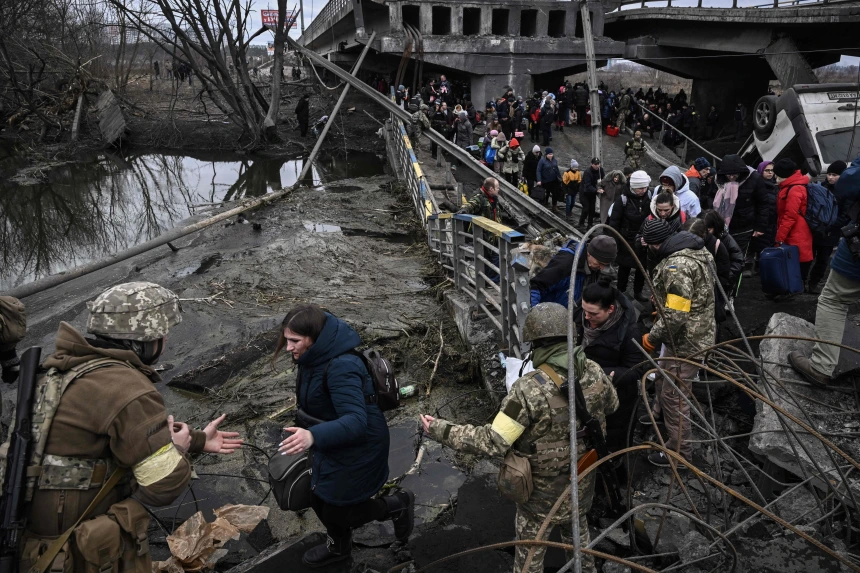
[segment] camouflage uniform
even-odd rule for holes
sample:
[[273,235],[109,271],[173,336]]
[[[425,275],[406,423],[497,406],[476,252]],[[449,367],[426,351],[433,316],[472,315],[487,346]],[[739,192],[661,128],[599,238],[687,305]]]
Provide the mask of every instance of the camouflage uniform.
[[499,210],[498,198],[491,201],[488,195],[484,192],[483,188],[476,193],[460,208],[459,213],[463,213],[481,216],[496,222],[501,222],[501,216]]
[[[655,299],[664,302],[663,311],[665,318],[659,317],[647,337],[652,346],[666,345],[665,356],[685,357],[711,346],[715,340],[716,330],[714,284],[710,268],[712,257],[705,248],[684,248],[669,255],[656,266],[654,273]],[[688,460],[692,460],[691,428],[689,420],[690,410],[689,404],[662,377],[657,376],[657,403],[654,409],[655,415],[662,413],[668,436],[666,445],[670,450],[678,451]],[[683,380],[693,380],[698,375],[698,367],[694,365],[665,363],[665,367]],[[680,384],[675,383],[688,399],[691,395],[690,383]]]
[[640,168],[642,158],[645,153],[645,145],[641,137],[638,140],[635,138],[627,142],[625,147],[626,161],[634,170],[639,170]]
[[[20,571],[28,571],[51,541],[74,524],[116,468],[125,468],[128,472],[95,508],[85,525],[108,519],[120,524],[109,535],[103,527],[99,535],[75,535],[50,568],[62,567],[68,573],[84,573],[113,563],[114,573],[148,572],[152,566],[146,534],[150,519],[141,503],[157,506],[169,505],[186,487],[191,475],[191,465],[185,454],[174,446],[162,397],[153,383],[160,380],[156,372],[120,341],[131,340],[135,348],[158,344],[181,319],[177,295],[155,284],[139,282],[114,286],[89,303],[88,331],[105,338],[87,339],[70,325],[62,321],[57,334],[55,351],[42,365],[48,372],[38,379],[33,419],[35,447],[28,472],[38,470],[28,483],[29,514],[21,552]],[[202,451],[206,438],[204,432],[193,432],[190,451]]]
[[0,366],[3,382],[12,383],[17,379],[20,368],[20,362],[16,349],[17,343],[23,339],[26,333],[26,313],[24,305],[18,299],[8,296],[0,296]]
[[619,107],[616,125],[620,131],[624,130],[627,119],[631,112],[630,108],[631,102],[631,96],[628,94],[624,94],[619,101]]
[[422,128],[427,129],[431,129],[431,124],[428,116],[427,115],[428,106],[422,103],[418,111],[417,111],[411,115],[410,128],[409,136],[411,141],[413,151],[417,157],[419,139],[422,133]]
[[[534,539],[543,521],[558,498],[570,482],[569,410],[567,400],[545,373],[536,370],[517,380],[501,404],[500,411],[492,423],[482,426],[458,425],[439,419],[430,424],[430,438],[459,451],[501,458],[511,449],[528,458],[532,469],[534,490],[527,503],[517,504],[516,527],[518,540]],[[616,391],[607,377],[596,363],[586,359],[583,374],[580,379],[588,410],[605,428],[605,416],[619,408]],[[579,483],[579,499],[580,543],[584,548],[590,541],[586,515],[591,505],[594,489],[594,473]],[[570,498],[566,496],[550,525],[560,526],[563,542],[572,543]],[[553,347],[547,362],[564,378],[565,371],[558,365],[567,361],[567,342],[562,342]],[[542,573],[545,548],[537,547],[529,572]],[[529,546],[518,546],[513,571],[518,573],[524,566]],[[582,570],[587,573],[596,572],[593,558],[582,555]],[[577,458],[588,449],[580,439],[577,443]],[[536,367],[544,363],[536,360]]]

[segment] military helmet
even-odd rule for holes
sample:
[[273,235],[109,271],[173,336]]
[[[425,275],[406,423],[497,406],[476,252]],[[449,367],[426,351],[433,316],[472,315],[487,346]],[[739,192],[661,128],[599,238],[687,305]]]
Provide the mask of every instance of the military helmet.
[[147,342],[164,338],[168,333],[169,329],[181,322],[180,307],[177,295],[171,291],[157,284],[148,282],[131,282],[114,286],[106,290],[94,300],[86,303],[90,313],[87,323],[87,332],[111,338]]
[[526,318],[525,325],[523,331],[523,342],[532,342],[540,339],[562,337],[566,337],[568,333],[568,310],[560,304],[556,303],[540,303],[531,309]]

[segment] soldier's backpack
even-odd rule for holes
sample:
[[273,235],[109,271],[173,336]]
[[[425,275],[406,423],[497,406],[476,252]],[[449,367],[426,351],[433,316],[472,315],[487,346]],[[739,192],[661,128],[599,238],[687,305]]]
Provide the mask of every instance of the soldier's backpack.
[[807,191],[807,210],[804,216],[811,232],[818,235],[825,235],[836,223],[838,216],[838,208],[836,198],[830,190],[818,183],[810,183],[806,185]]
[[[375,393],[366,397],[366,404],[376,404],[383,412],[398,408],[401,401],[400,386],[394,375],[394,371],[390,361],[381,356],[376,349],[371,348],[361,352],[353,350],[348,353],[359,357],[364,364],[373,381]],[[333,359],[326,364],[323,375],[323,385],[327,393],[329,392],[328,383],[328,369]]]

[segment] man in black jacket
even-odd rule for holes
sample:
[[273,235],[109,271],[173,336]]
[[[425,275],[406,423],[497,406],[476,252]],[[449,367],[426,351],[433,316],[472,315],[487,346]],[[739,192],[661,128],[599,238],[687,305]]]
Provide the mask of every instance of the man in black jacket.
[[587,358],[598,364],[611,379],[619,397],[619,408],[606,418],[606,440],[611,452],[626,447],[627,429],[636,404],[641,368],[634,368],[645,359],[633,341],[640,341],[642,336],[637,324],[638,312],[626,296],[611,286],[608,277],[601,277],[598,282],[590,284],[583,289],[581,306],[575,310],[574,323],[577,328],[577,344],[581,345]]
[[605,172],[600,163],[600,159],[596,157],[591,160],[591,167],[583,172],[582,182],[580,188],[580,200],[582,205],[582,209],[579,222],[580,228],[585,224],[587,218],[587,229],[593,225],[598,184],[605,176]]

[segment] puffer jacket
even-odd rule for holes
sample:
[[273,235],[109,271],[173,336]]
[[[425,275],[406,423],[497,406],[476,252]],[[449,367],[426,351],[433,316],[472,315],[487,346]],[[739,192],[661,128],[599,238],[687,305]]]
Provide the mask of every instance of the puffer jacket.
[[703,239],[682,230],[665,241],[657,252],[658,263],[654,273],[655,298],[663,308],[663,315],[658,318],[649,334],[649,341],[654,345],[666,344],[671,355],[684,357],[705,349],[713,344],[716,334],[714,280],[711,271],[712,257],[705,248]]
[[[640,242],[636,240],[637,235],[645,220],[651,213],[650,209],[651,193],[646,191],[642,196],[638,196],[629,189],[625,189],[623,193],[616,197],[608,223],[613,228],[618,231],[637,254],[638,258],[642,261],[644,252]],[[623,245],[619,245],[616,263],[621,266],[634,268],[637,262]]]
[[351,326],[327,312],[325,325],[317,340],[298,360],[297,393],[299,407],[312,416],[325,421],[309,429],[314,438],[312,487],[316,495],[326,502],[338,506],[352,505],[368,499],[381,489],[388,477],[389,432],[383,413],[376,404],[367,404],[367,398],[375,393],[373,382],[361,358],[351,353],[362,341]]
[[772,206],[764,180],[755,170],[751,172],[739,155],[730,154],[725,156],[721,162],[716,180],[718,188],[717,195],[723,189],[727,181],[726,174],[739,173],[739,186],[737,199],[732,217],[729,226],[729,232],[735,235],[752,230],[767,233]]
[[454,123],[455,136],[454,137],[454,142],[458,147],[465,148],[472,145],[472,136],[473,130],[472,125],[468,120],[464,121],[458,120]]
[[[570,285],[571,272],[577,249],[581,249],[583,245],[571,239],[555,254],[546,267],[533,277],[530,282],[531,297],[531,307],[543,302],[554,302],[567,307]],[[583,251],[579,258],[574,286],[574,300],[577,305],[581,299],[582,288],[599,280],[601,272],[591,270],[586,263],[587,259],[587,254]]]
[[548,160],[547,157],[543,157],[539,162],[537,166],[537,180],[545,184],[561,180],[561,175],[556,158],[553,156],[552,160]]
[[[687,218],[696,217],[700,214],[701,208],[698,196],[690,190],[688,178],[683,175],[677,166],[671,166],[664,170],[660,177],[668,177],[672,179],[675,184],[674,194],[678,197],[680,208],[685,214]],[[655,196],[663,191],[662,185],[658,185],[655,189]]]
[[522,146],[510,147],[509,143],[500,149],[496,158],[502,160],[502,165],[503,173],[519,173],[519,170],[525,159],[525,154],[521,147]]
[[777,230],[775,242],[781,244],[796,245],[799,249],[799,259],[801,263],[813,260],[812,235],[805,218],[807,207],[807,186],[810,177],[801,174],[799,170],[779,183],[779,194],[777,198]]

